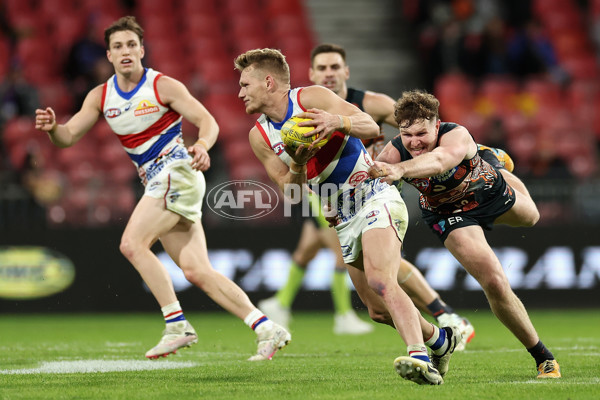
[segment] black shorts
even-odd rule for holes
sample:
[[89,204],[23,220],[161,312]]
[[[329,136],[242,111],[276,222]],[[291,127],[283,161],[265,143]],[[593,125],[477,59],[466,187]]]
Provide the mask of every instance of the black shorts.
[[515,203],[516,196],[514,191],[499,174],[500,177],[491,189],[489,194],[483,203],[470,210],[452,214],[442,214],[422,209],[422,216],[430,228],[443,244],[451,231],[464,227],[474,225],[478,225],[487,230],[491,230],[496,219],[503,214],[512,208]]

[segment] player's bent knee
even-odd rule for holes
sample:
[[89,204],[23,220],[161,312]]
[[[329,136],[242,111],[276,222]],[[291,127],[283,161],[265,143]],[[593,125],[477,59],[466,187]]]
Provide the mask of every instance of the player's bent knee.
[[506,296],[512,290],[509,283],[506,278],[497,274],[493,274],[487,277],[481,284],[487,297],[498,298],[502,298]]
[[210,282],[212,278],[211,276],[214,271],[212,270],[203,271],[202,269],[196,268],[187,268],[184,266],[181,267],[185,277],[188,281],[196,286],[202,290],[206,291],[205,290],[204,286],[206,282]]
[[122,237],[119,247],[120,252],[129,260],[132,260],[135,256],[136,253],[135,248],[136,248],[133,242],[127,238],[126,237]]

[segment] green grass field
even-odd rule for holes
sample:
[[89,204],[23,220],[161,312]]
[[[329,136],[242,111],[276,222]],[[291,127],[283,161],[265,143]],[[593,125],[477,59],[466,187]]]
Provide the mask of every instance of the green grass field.
[[400,398],[409,400],[438,398],[443,400],[492,399],[600,399],[600,310],[574,311],[535,311],[530,314],[543,340],[560,362],[563,378],[559,380],[536,380],[534,361],[509,332],[487,311],[464,313],[476,327],[476,336],[464,352],[454,354],[444,386],[419,386],[396,375],[392,364],[395,357],[405,355],[406,347],[392,328],[379,325],[374,333],[362,336],[337,336],[332,333],[333,316],[328,313],[298,313],[294,315],[292,343],[269,362],[253,363],[245,361],[255,350],[254,335],[242,322],[226,313],[185,313],[200,335],[199,343],[168,358],[155,361],[144,360],[144,352],[158,341],[163,325],[159,314],[0,315],[0,399],[370,399]]

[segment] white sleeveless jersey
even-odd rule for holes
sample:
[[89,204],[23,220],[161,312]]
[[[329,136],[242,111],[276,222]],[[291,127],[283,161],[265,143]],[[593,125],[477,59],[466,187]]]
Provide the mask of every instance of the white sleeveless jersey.
[[[386,189],[391,187],[378,179],[369,179],[368,170],[373,162],[360,139],[336,131],[325,146],[320,150],[307,162],[307,176],[309,187],[332,207],[337,206],[338,216],[342,222],[349,220],[359,211],[365,201]],[[279,123],[272,122],[264,113],[257,121],[256,125],[266,142],[280,158],[284,162],[289,166],[292,159],[284,149],[280,131],[284,123],[290,118],[306,110],[300,102],[301,87],[289,91],[288,98],[288,111],[284,120]]]
[[168,154],[171,160],[186,159],[190,157],[183,144],[181,125],[182,116],[162,103],[156,88],[157,81],[163,75],[159,72],[146,68],[143,77],[136,87],[131,92],[124,92],[118,87],[116,75],[112,76],[104,85],[102,97],[101,109],[108,123],[121,142],[124,149],[128,154],[135,165],[144,183],[163,169],[165,163],[158,163],[158,159]]

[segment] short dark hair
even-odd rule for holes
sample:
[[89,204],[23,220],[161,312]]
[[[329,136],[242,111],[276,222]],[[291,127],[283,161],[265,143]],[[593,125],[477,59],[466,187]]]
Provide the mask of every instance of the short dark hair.
[[438,99],[433,95],[421,90],[404,91],[401,98],[396,101],[394,113],[395,119],[400,128],[407,128],[411,126],[419,120],[426,120],[439,119],[439,107],[440,103]]
[[246,68],[250,66],[254,66],[258,69],[264,70],[270,73],[285,83],[290,85],[290,69],[285,57],[279,50],[270,48],[265,48],[261,49],[253,49],[239,55],[234,62],[236,69],[241,72]]
[[311,52],[311,65],[313,64],[316,56],[322,53],[332,53],[332,52],[340,54],[345,63],[346,61],[346,53],[345,49],[341,46],[336,44],[328,43],[324,43],[316,46]]
[[110,37],[113,33],[121,31],[131,31],[135,33],[139,38],[141,44],[143,44],[143,37],[144,31],[143,29],[136,20],[134,16],[125,16],[114,22],[104,31],[104,38],[107,49],[110,49]]

